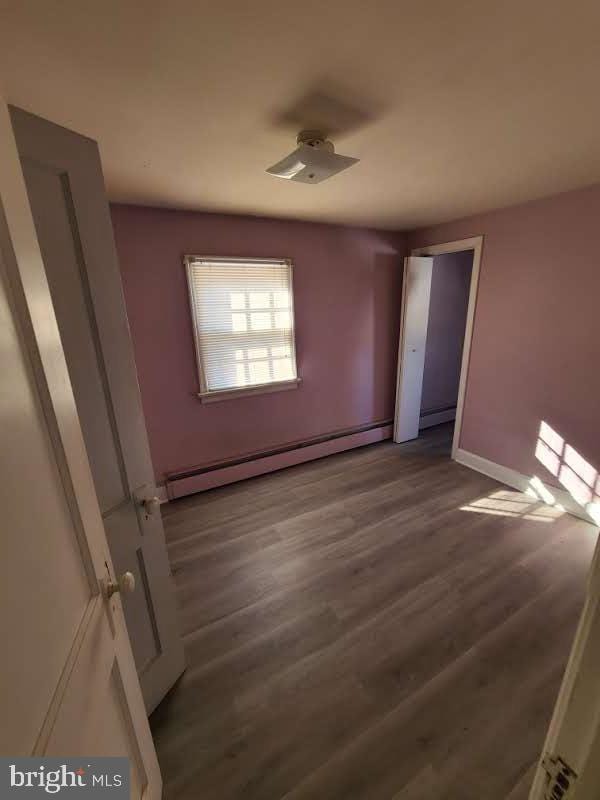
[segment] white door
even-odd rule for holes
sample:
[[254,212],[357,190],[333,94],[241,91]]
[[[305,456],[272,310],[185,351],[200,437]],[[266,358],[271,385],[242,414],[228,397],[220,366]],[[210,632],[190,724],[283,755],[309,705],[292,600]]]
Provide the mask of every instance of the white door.
[[129,570],[134,575],[139,590],[123,599],[125,616],[148,713],[156,706],[184,669],[183,648],[176,617],[176,609],[160,510],[157,500],[150,455],[120,277],[97,145],[94,141],[18,109],[10,108],[10,115],[46,273],[112,559],[119,574]]
[[588,579],[586,599],[557,701],[531,791],[529,800],[559,800],[564,797],[570,800],[596,800],[600,795],[600,552],[600,540],[598,540]]
[[158,800],[161,794],[161,779],[124,620],[119,592],[106,600],[101,587],[115,578],[71,386],[6,105],[0,101],[0,347],[2,352],[0,486],[3,517],[3,547],[0,562],[0,638],[3,647],[0,662],[0,752],[6,755],[92,756],[119,755],[131,758],[131,797]]
[[418,437],[428,321],[429,315],[433,258],[411,256],[405,258],[403,284],[401,322],[398,359],[398,372],[394,434],[394,442],[404,442]]

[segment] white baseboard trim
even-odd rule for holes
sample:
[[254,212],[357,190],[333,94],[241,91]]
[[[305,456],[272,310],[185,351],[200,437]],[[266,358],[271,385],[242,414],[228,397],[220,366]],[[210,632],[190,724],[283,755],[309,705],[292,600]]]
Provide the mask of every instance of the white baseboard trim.
[[421,416],[419,422],[419,430],[425,429],[436,425],[455,420],[456,416],[456,407],[438,412]]
[[[489,460],[471,452],[458,448],[453,458],[459,463],[483,474],[521,492],[531,488],[531,481],[533,476],[529,477],[517,471]],[[546,484],[542,481],[543,486],[555,499],[556,503],[561,505],[567,512],[597,526],[597,522],[591,517],[582,506],[578,504],[568,492],[562,489]]]

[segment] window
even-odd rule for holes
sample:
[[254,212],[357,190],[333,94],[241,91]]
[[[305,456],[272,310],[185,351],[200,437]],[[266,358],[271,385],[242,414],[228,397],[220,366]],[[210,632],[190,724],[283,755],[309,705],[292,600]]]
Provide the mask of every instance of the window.
[[247,259],[185,256],[195,336],[200,384],[200,397],[205,400],[216,399],[232,392],[249,393],[295,387],[298,382],[295,357],[292,281],[292,266],[288,260],[262,259]]

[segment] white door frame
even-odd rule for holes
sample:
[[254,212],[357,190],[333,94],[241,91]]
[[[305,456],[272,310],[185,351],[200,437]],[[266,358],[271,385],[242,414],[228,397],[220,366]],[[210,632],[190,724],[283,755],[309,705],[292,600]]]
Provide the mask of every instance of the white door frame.
[[[452,447],[452,458],[455,459],[459,444],[471,348],[474,318],[476,305],[484,237],[482,235],[464,239],[411,249],[410,256],[435,256],[467,250],[473,250],[473,258],[466,323],[461,366],[454,432]],[[407,299],[406,292],[406,265],[402,292],[399,355],[396,394],[395,423],[395,430],[399,416],[400,388],[402,377],[402,359],[405,311]]]

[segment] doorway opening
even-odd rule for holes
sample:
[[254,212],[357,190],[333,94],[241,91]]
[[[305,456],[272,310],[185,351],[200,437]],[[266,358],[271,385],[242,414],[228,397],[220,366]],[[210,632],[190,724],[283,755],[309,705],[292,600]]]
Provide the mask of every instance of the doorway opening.
[[428,428],[442,424],[453,425],[452,454],[453,459],[459,444],[472,335],[483,240],[480,236],[416,249],[405,260],[403,286],[394,431],[394,441],[400,443],[416,439]]

